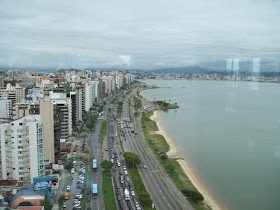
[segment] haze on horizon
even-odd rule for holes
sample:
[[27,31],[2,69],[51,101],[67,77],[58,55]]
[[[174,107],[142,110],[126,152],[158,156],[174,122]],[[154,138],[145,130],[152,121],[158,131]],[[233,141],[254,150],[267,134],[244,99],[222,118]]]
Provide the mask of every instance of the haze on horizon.
[[84,68],[97,67],[116,68],[148,69],[194,65],[207,66],[212,69],[222,65],[223,69],[227,58],[239,58],[240,62],[260,57],[270,69],[278,65],[280,44],[279,37],[280,31],[279,24],[280,1],[268,0],[239,0],[231,1],[215,0],[209,1],[183,0],[171,1],[166,0],[142,1],[114,0],[102,1],[56,1],[52,0],[46,1],[38,1],[34,0],[18,1],[1,0],[0,5],[0,66],[14,67],[18,66],[25,67]]

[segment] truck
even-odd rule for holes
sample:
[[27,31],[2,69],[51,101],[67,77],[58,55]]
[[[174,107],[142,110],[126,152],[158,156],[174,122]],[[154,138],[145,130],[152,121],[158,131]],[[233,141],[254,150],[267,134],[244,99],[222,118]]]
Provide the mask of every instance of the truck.
[[129,190],[126,188],[125,187],[124,196],[124,197],[126,201],[130,200],[129,194]]
[[65,192],[65,193],[64,197],[65,195],[64,199],[67,200],[69,199],[69,192]]

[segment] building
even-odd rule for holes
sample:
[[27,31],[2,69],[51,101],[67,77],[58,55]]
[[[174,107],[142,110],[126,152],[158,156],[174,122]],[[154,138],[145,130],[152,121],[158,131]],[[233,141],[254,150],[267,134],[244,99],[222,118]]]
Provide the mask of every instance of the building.
[[29,115],[20,119],[7,123],[0,125],[1,154],[0,155],[1,159],[0,178],[1,180],[13,179],[20,180],[28,183],[32,183],[34,177],[39,177],[44,176],[44,148],[43,127],[41,121],[40,115]]
[[3,98],[0,98],[0,108],[1,106],[0,113],[0,118],[12,119],[12,100]]
[[12,119],[15,120],[21,118],[30,114],[40,114],[39,106],[39,102],[34,102],[36,103],[18,103],[14,104],[14,105],[12,109]]
[[45,157],[44,161],[46,165],[50,163],[57,163],[60,155],[60,132],[61,114],[59,113],[59,109],[50,101],[50,97],[46,96],[45,98],[40,101],[40,110],[42,110],[40,113],[41,119],[44,129],[44,136],[48,137],[44,139],[44,153]]

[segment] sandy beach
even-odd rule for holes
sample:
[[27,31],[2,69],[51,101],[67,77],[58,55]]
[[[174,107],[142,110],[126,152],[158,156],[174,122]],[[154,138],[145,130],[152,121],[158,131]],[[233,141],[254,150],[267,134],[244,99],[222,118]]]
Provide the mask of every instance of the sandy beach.
[[[186,159],[179,159],[178,162],[181,166],[183,170],[197,190],[204,196],[204,203],[211,207],[214,210],[226,209],[222,206],[222,204],[217,201],[218,200],[214,198],[202,183],[191,166]],[[169,157],[173,158],[177,155],[179,151],[175,141],[171,135],[166,131],[162,124],[159,120],[159,117],[160,111],[157,110],[153,112],[155,113],[149,118],[154,121],[155,121],[158,127],[159,131],[157,131],[154,133],[162,135],[166,140],[170,147],[170,149],[167,154]]]

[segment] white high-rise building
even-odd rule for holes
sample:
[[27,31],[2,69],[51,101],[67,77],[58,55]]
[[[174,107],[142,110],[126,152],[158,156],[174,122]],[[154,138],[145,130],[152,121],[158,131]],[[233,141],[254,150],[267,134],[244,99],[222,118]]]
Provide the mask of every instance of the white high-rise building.
[[7,99],[3,98],[0,98],[0,108],[1,106],[0,113],[0,118],[7,118],[12,119],[12,100]]
[[92,106],[94,101],[97,101],[98,99],[98,81],[89,81],[89,82],[85,84],[85,111],[89,111],[89,110]]
[[116,87],[119,89],[121,89],[123,85],[123,75],[119,74],[117,75],[116,76]]
[[7,123],[0,125],[0,132],[1,152],[0,156],[1,160],[0,179],[4,180],[11,179],[21,180],[26,181],[32,183],[34,177],[39,177],[44,176],[44,157],[43,134],[43,127],[41,123],[40,115],[29,115],[20,119]]

